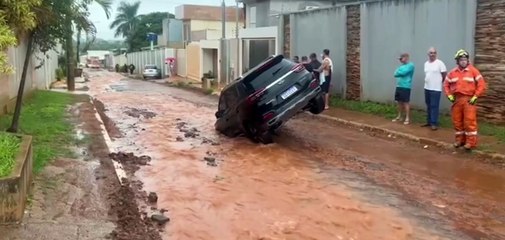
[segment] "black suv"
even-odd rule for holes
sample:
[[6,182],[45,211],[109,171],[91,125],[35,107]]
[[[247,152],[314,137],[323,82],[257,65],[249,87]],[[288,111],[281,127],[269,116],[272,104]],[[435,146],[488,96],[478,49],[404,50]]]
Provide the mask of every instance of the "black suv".
[[252,140],[266,144],[273,142],[272,136],[279,127],[299,112],[307,110],[314,114],[320,114],[324,109],[324,101],[319,82],[312,73],[308,72],[302,64],[297,64],[287,59],[282,55],[276,55],[268,58],[223,89],[220,96],[218,110],[215,114],[217,120],[215,124],[216,130],[229,137],[235,137],[244,134]]

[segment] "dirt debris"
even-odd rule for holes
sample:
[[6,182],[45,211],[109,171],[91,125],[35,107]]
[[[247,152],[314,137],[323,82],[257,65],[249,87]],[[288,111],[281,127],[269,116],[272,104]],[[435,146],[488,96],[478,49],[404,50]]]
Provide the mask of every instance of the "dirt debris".
[[157,115],[157,114],[146,109],[129,108],[128,110],[124,111],[124,113],[131,117],[138,118],[142,117],[141,116],[146,119],[150,119],[156,117]]
[[140,170],[140,166],[144,166],[148,164],[151,160],[151,157],[144,155],[140,156],[136,156],[132,153],[119,152],[115,153],[110,153],[109,156],[112,160],[116,161],[122,164],[124,168],[127,173],[133,175],[139,168]]
[[106,129],[106,130],[111,138],[121,138],[123,135],[119,129],[113,121],[105,114],[106,110],[104,104],[99,100],[95,98],[94,97],[93,102],[93,103],[100,117],[103,122]]
[[139,209],[135,200],[136,196],[132,186],[130,186],[129,179],[123,178],[123,185],[115,192],[110,195],[110,199],[116,199],[115,203],[111,207],[111,214],[115,214],[117,217],[117,227],[111,234],[112,239],[121,240],[160,240],[162,239],[159,232],[153,224],[152,220],[141,214]]
[[158,199],[158,197],[156,193],[154,192],[150,192],[148,196],[148,198],[147,198],[149,203],[156,203]]

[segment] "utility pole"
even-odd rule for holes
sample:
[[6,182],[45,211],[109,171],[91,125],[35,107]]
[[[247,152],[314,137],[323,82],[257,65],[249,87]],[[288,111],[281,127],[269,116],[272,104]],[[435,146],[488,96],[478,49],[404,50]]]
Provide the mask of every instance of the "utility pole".
[[226,48],[226,7],[225,2],[226,1],[222,0],[222,35],[220,47],[221,54],[220,70],[221,68],[220,75],[220,82],[225,84],[227,81],[227,75],[228,69],[227,71]]
[[237,78],[241,75],[241,71],[239,66],[240,64],[240,51],[239,32],[239,0],[236,0],[236,30],[235,34],[236,42],[236,61],[235,72],[235,78]]

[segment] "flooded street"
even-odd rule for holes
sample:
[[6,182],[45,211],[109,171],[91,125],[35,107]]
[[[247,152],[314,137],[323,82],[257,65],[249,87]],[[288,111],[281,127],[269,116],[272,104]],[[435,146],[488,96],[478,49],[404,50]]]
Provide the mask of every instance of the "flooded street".
[[345,239],[505,239],[505,171],[473,160],[469,157],[443,150],[426,149],[422,146],[389,137],[374,136],[304,114],[292,119],[281,131],[274,144],[266,145],[255,144],[245,138],[229,139],[214,132],[216,98],[151,82],[129,79],[115,73],[90,71],[89,94],[103,104],[106,128],[112,140],[109,144],[114,150],[150,156],[152,160],[135,173],[135,178],[141,181],[146,192],[155,192],[158,198],[156,208],[166,210],[170,220],[161,233],[163,239],[275,240],[279,239],[322,240]]

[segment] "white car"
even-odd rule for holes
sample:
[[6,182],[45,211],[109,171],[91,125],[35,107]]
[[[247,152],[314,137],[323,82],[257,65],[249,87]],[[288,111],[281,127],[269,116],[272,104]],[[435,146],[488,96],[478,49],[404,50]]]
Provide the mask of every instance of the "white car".
[[143,78],[145,79],[150,78],[161,79],[162,77],[161,69],[159,69],[156,65],[150,64],[146,64],[144,67],[143,74]]

